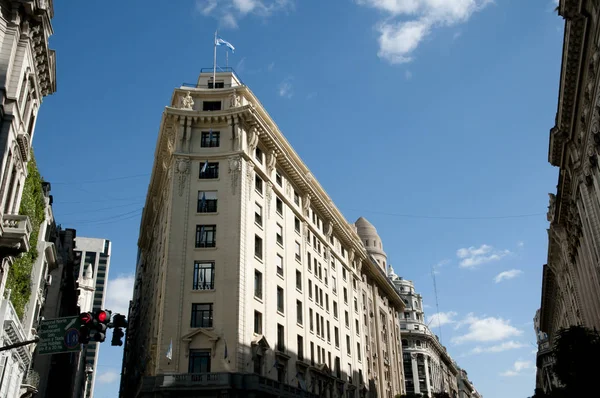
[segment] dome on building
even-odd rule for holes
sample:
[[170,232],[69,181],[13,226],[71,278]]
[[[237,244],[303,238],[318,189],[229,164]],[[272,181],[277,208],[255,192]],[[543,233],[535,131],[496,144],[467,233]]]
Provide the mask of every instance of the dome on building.
[[358,234],[367,252],[372,255],[385,272],[387,269],[387,256],[383,249],[382,241],[378,234],[376,229],[368,220],[363,217],[359,217],[357,221],[354,224]]

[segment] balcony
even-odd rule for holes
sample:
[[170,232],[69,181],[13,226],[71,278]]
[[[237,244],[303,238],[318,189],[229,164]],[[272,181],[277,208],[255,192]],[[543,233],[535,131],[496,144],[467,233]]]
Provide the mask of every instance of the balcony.
[[15,256],[21,253],[26,252],[30,249],[29,241],[32,228],[28,216],[22,215],[7,214],[1,215],[0,213],[0,255],[7,256]]
[[[4,323],[3,327],[5,336],[5,345],[12,344],[25,341],[27,337],[20,320],[10,300],[10,294],[7,294],[7,298],[1,300],[0,309],[0,319],[3,319]],[[22,362],[24,369],[28,367],[31,361],[32,355],[28,346],[22,346],[15,349],[20,362]]]
[[181,394],[186,390],[193,392],[215,390],[221,391],[226,390],[248,393],[252,392],[261,397],[304,398],[318,398],[319,396],[296,387],[254,374],[230,373],[199,373],[197,374],[184,374],[160,375],[153,377],[145,377],[143,382],[142,393],[144,397],[149,393],[155,393],[161,391],[176,391]]

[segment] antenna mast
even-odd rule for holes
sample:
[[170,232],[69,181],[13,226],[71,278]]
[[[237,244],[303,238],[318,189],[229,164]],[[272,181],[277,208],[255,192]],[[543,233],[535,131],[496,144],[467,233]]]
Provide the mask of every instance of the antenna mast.
[[443,346],[442,331],[440,318],[440,314],[438,296],[437,287],[435,275],[435,269],[433,265],[431,267],[431,271],[433,282],[435,296],[436,308],[438,319],[438,325],[440,337],[440,344],[442,344]]

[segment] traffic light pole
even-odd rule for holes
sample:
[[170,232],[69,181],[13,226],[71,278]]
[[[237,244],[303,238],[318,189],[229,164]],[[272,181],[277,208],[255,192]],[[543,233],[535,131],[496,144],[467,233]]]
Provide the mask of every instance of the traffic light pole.
[[38,337],[36,337],[32,340],[29,340],[1,347],[0,348],[0,352],[16,348],[34,343],[40,342]]

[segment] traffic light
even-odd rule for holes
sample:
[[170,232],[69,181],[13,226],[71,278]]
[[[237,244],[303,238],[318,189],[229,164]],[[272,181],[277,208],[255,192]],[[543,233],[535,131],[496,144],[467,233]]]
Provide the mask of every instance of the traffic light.
[[126,319],[125,315],[117,314],[115,314],[113,318],[113,327],[116,328],[127,328],[128,326],[128,322]]
[[113,331],[113,335],[111,343],[111,346],[121,346],[123,345],[123,341],[121,340],[124,336],[125,335],[121,327],[115,327]]
[[111,316],[111,311],[105,310],[96,310],[93,314],[94,322],[94,326],[95,332],[92,337],[94,341],[99,342],[104,342],[106,337],[106,331],[110,322]]
[[90,334],[93,329],[93,317],[91,313],[87,312],[84,312],[79,314],[79,323],[80,321],[79,330],[80,334],[79,341],[83,344],[88,344],[90,340]]

